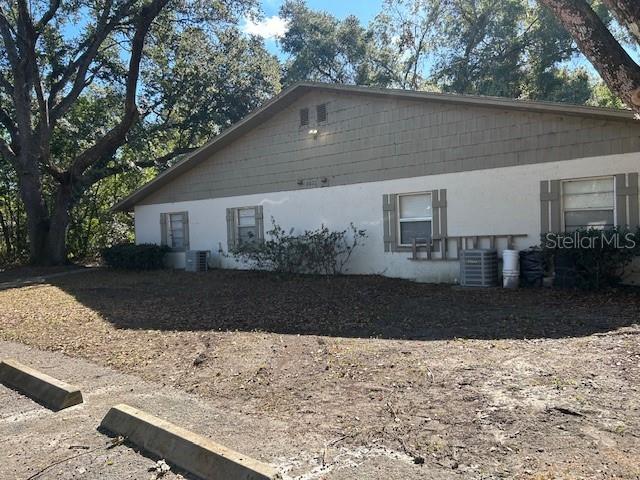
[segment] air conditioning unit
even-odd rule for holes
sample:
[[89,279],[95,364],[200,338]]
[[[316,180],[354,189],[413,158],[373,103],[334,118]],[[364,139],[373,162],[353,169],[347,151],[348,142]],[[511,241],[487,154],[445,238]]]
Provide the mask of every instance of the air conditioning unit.
[[208,260],[209,252],[200,250],[190,250],[186,252],[185,263],[185,270],[189,272],[200,272],[208,270]]
[[498,258],[496,249],[469,249],[460,251],[460,285],[468,287],[491,287],[498,286]]

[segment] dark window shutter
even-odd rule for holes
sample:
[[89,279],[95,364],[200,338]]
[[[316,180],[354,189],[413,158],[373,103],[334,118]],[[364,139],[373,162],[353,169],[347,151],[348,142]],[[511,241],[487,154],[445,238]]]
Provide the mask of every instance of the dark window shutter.
[[255,207],[256,230],[257,234],[257,238],[259,242],[264,242],[264,227],[263,210],[263,206],[261,205]]
[[325,104],[321,104],[316,106],[316,119],[318,123],[326,122],[328,118],[327,113],[327,105]]
[[189,235],[189,217],[188,212],[184,212],[182,213],[183,221],[182,223],[183,227],[183,231],[184,247],[185,251],[190,249],[189,246],[190,246]]
[[627,227],[631,229],[636,229],[639,225],[640,220],[639,207],[639,200],[638,173],[631,173],[627,174],[621,174],[615,175],[616,209],[616,225],[620,227]]
[[385,194],[383,197],[383,231],[384,251],[387,252],[395,251],[397,244],[397,194]]
[[446,189],[442,189],[438,190],[431,191],[432,197],[433,233],[433,238],[436,239],[447,236],[447,208]]
[[236,245],[236,209],[232,208],[227,208],[226,212],[227,226],[227,246],[228,250],[232,250]]
[[300,126],[305,126],[309,125],[309,109],[307,108],[303,108],[299,110],[300,120]]
[[561,229],[561,213],[560,190],[561,182],[558,180],[540,181],[541,234],[553,232],[559,232]]
[[165,246],[168,245],[168,233],[167,218],[167,214],[165,213],[161,213],[160,216],[160,223],[161,241],[161,245]]

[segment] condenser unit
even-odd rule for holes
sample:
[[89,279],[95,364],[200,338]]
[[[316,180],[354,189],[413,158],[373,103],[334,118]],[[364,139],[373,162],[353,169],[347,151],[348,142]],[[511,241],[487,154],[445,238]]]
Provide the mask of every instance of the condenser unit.
[[496,249],[469,249],[460,251],[460,285],[470,287],[493,287],[498,285],[498,258]]
[[208,270],[208,257],[209,253],[208,251],[194,250],[190,250],[186,252],[185,263],[185,270],[191,272],[200,272]]

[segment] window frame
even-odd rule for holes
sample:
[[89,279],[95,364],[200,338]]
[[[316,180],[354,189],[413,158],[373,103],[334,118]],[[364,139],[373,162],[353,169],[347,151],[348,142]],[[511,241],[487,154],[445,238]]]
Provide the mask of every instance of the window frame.
[[[413,222],[422,221],[430,223],[431,236],[430,237],[433,241],[433,195],[432,191],[424,191],[422,192],[416,192],[397,194],[396,209],[397,222],[396,226],[397,230],[397,246],[402,247],[411,247],[413,243],[402,243],[402,233],[401,224],[405,222]],[[431,198],[431,216],[425,217],[415,217],[401,218],[401,201],[402,197],[415,196],[422,196],[423,194]]]
[[605,180],[603,179],[611,180],[613,187],[613,204],[611,208],[613,216],[613,228],[617,227],[617,206],[616,183],[615,175],[602,175],[596,176],[574,178],[564,179],[560,181],[560,202],[561,224],[561,231],[567,231],[566,222],[566,212],[587,212],[593,210],[604,210],[601,208],[596,209],[584,208],[573,208],[569,209],[565,208],[565,184],[571,182],[576,182],[598,180]]

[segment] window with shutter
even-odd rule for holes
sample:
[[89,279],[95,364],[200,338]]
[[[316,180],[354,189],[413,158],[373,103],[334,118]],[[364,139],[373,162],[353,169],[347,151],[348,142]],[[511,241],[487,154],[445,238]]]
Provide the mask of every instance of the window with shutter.
[[447,200],[446,189],[441,189],[417,193],[387,194],[383,195],[383,239],[385,252],[411,252],[414,238],[419,245],[433,244],[437,246],[437,241],[443,242],[447,235]]
[[229,249],[243,245],[252,244],[262,241],[264,237],[263,226],[263,210],[262,206],[255,206],[251,207],[242,207],[232,208],[227,210],[227,223],[228,245]]

